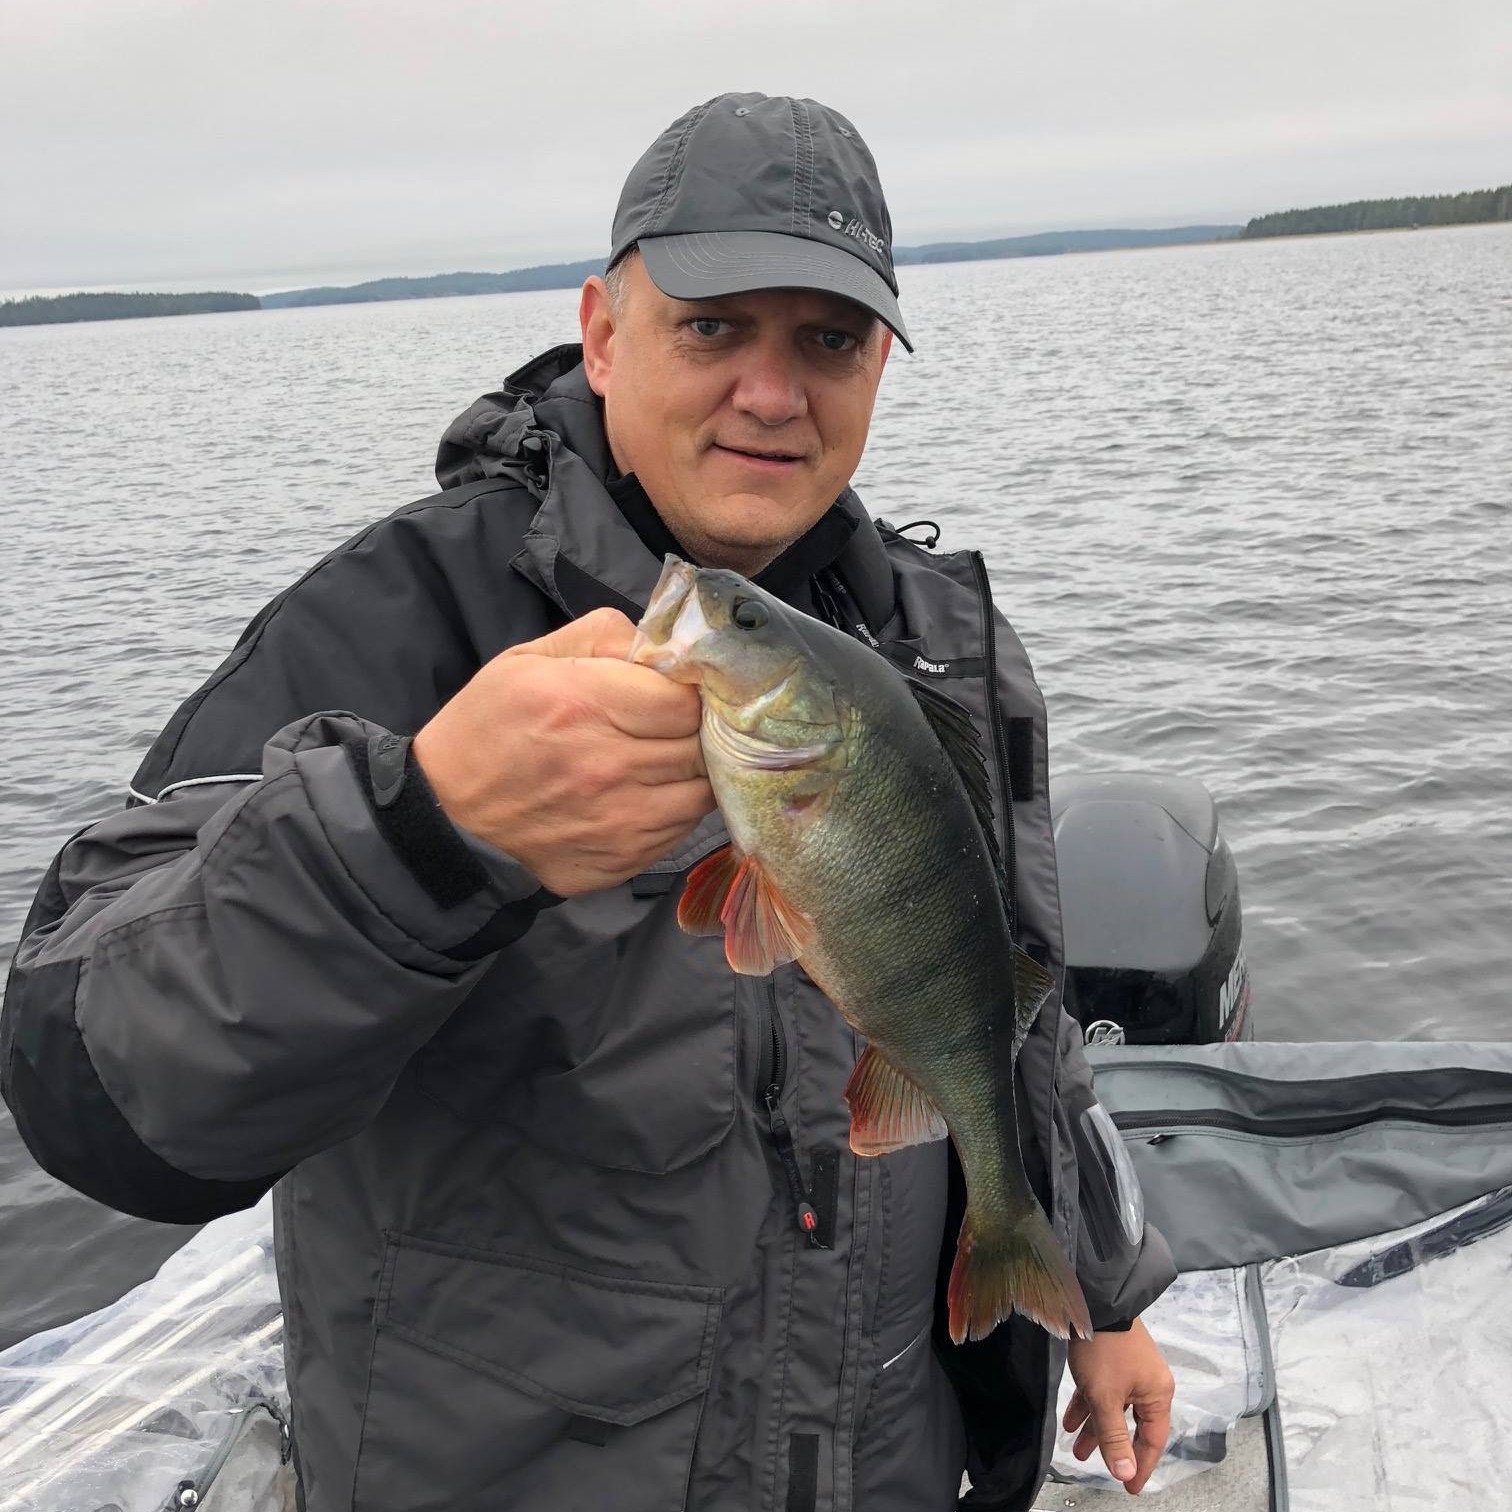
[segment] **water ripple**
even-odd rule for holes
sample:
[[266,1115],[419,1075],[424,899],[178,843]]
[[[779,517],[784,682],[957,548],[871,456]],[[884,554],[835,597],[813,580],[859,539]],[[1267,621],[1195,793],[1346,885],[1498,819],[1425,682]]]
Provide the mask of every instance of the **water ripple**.
[[[940,520],[946,546],[981,544],[1047,693],[1057,769],[1146,769],[1200,777],[1216,793],[1239,866],[1259,1032],[1272,1038],[1507,1038],[1512,896],[1512,481],[1512,226],[903,269],[903,298],[919,353],[893,355],[858,485],[877,514]],[[223,656],[259,605],[350,532],[433,488],[430,467],[443,425],[526,356],[575,335],[575,294],[551,293],[0,331],[0,502],[8,551],[0,655],[10,738],[0,812],[0,937],[12,941],[50,854],[71,830],[113,808],[157,727]],[[0,1117],[0,1245],[27,1245],[29,1274],[59,1278],[45,1297],[17,1295],[0,1318],[0,1337],[112,1295],[171,1235],[107,1216],[39,1176]]]

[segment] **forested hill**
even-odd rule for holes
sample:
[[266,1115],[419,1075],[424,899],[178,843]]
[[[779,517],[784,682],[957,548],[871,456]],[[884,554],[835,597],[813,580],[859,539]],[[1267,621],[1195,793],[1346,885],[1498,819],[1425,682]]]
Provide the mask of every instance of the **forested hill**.
[[537,266],[503,272],[459,272],[423,277],[393,277],[347,286],[328,286],[291,290],[262,295],[262,307],[269,308],[389,301],[579,287],[590,276],[604,272],[604,258],[571,263]]
[[[332,286],[285,291],[262,296],[264,308],[369,302],[579,287],[587,277],[604,272],[603,258],[532,267],[500,273],[462,272],[424,277],[394,277],[348,286]],[[893,249],[897,265],[1007,258],[1214,241],[1238,236],[1239,226],[1203,225],[1147,230],[1117,229],[1055,232],[974,242],[949,242]]]
[[249,310],[258,309],[261,305],[256,296],[244,293],[222,292],[167,294],[124,292],[101,292],[0,300],[0,326],[13,326]]
[[1057,255],[1067,253],[1132,249],[1228,240],[1237,236],[1242,228],[1232,225],[1195,225],[1155,229],[1114,229],[1049,232],[974,242],[947,242],[894,248],[895,265],[905,265]]
[[1512,220],[1512,183],[1497,188],[1456,194],[1362,201],[1268,214],[1250,220],[1241,233],[1246,238],[1410,228]]

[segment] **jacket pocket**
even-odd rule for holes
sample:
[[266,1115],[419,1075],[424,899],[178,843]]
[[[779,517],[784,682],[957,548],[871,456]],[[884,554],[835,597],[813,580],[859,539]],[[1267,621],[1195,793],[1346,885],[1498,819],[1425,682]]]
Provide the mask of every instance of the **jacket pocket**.
[[908,1342],[876,1348],[867,1395],[859,1417],[853,1453],[854,1506],[867,1512],[955,1512],[966,1458],[966,1443],[960,1408],[951,1386],[933,1351],[929,1321]]
[[377,1304],[368,1393],[353,1492],[353,1512],[602,1512],[672,1512],[683,1507],[704,1394],[709,1383],[723,1294],[720,1288],[604,1277],[527,1258],[496,1254],[407,1237],[390,1237]]

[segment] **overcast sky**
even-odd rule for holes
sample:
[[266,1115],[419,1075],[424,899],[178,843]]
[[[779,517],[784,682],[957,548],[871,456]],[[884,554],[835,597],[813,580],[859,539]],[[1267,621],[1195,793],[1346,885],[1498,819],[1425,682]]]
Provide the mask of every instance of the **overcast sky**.
[[1455,191],[1512,182],[1512,4],[1507,0],[929,0],[537,0],[0,0],[0,292],[86,287],[271,288],[391,274],[505,268],[602,254],[618,189],[632,162],[662,127],[692,104],[729,88],[813,96],[846,112],[879,160],[899,244],[1044,229],[1239,221],[1268,210],[1363,197]]

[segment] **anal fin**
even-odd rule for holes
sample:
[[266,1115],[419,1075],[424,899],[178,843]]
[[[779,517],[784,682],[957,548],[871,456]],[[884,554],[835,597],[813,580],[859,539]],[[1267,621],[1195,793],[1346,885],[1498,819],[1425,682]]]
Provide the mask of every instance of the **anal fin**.
[[858,1061],[844,1091],[852,1117],[850,1147],[857,1155],[879,1155],[910,1146],[944,1139],[948,1133],[947,1123],[931,1099],[914,1083],[869,1044]]

